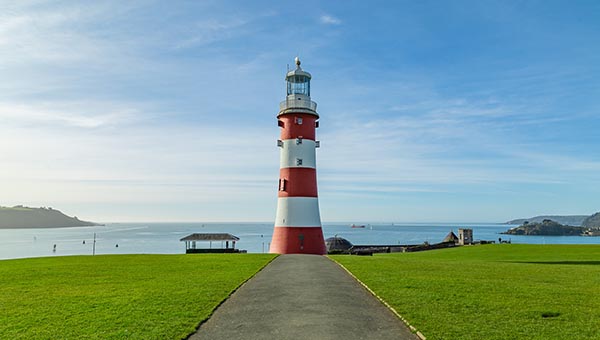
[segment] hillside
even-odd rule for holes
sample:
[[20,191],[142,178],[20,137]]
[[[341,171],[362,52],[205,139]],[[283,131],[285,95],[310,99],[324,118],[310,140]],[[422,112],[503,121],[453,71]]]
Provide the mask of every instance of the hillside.
[[600,212],[598,212],[588,217],[583,221],[582,226],[590,228],[600,228]]
[[32,208],[20,206],[10,208],[8,207],[0,207],[0,228],[4,229],[13,228],[56,228],[67,227],[90,226],[101,225],[96,223],[80,220],[76,217],[70,217],[57,210],[50,208]]
[[547,219],[557,222],[561,224],[573,226],[581,226],[583,222],[589,215],[564,215],[566,216],[558,215],[549,215],[547,216],[543,215],[541,216],[537,216],[529,218],[525,218],[512,220],[505,223],[506,224],[513,224],[520,225],[525,222],[534,223],[541,223]]
[[539,223],[535,222],[530,224],[526,222],[522,225],[518,227],[512,228],[501,234],[520,235],[527,235],[550,236],[579,236],[583,235],[587,228],[564,225],[551,220],[547,219]]

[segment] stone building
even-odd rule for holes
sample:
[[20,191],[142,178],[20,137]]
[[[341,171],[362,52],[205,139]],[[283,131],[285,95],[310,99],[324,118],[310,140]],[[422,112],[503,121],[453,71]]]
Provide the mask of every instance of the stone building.
[[458,229],[458,243],[461,245],[467,245],[473,244],[473,230],[471,229],[464,229],[460,228],[462,229]]

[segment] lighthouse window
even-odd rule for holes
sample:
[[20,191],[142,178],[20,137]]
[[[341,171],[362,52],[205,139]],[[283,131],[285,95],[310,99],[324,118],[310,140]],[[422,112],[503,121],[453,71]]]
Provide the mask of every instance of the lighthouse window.
[[296,94],[300,94],[310,96],[310,80],[308,77],[301,75],[297,75],[293,76],[287,78],[287,95]]
[[302,144],[302,140],[303,142],[302,138],[296,138],[296,144],[298,145]]
[[285,191],[286,189],[286,182],[288,182],[284,179],[279,179],[279,191]]
[[296,124],[301,125],[302,125],[303,121],[302,117],[296,117],[295,120]]
[[298,166],[302,165],[302,159],[300,158],[296,158],[296,165]]
[[280,120],[278,120],[278,126],[280,127],[284,127],[284,122]]

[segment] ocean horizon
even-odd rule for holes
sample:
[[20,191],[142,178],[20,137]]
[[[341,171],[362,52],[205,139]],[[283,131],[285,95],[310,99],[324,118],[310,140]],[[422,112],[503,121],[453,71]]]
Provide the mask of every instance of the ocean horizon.
[[[268,252],[273,230],[273,223],[239,222],[176,222],[132,223],[123,222],[119,223],[109,223],[104,226],[60,228],[0,229],[0,259],[10,259],[34,257],[78,255],[107,254],[185,254],[185,244],[178,240],[192,233],[229,233],[241,238],[236,244],[236,248],[245,250],[249,253],[259,253]],[[600,237],[568,236],[525,236],[499,234],[516,225],[493,223],[359,223],[366,228],[351,228],[352,223],[337,222],[323,224],[323,233],[325,238],[336,236],[345,238],[354,244],[378,244],[382,245],[435,243],[440,242],[451,230],[456,234],[459,228],[472,228],[474,240],[485,240],[498,242],[499,238],[521,244],[600,244]],[[220,242],[205,245],[215,248],[223,247]],[[97,237],[94,251],[94,233]]]

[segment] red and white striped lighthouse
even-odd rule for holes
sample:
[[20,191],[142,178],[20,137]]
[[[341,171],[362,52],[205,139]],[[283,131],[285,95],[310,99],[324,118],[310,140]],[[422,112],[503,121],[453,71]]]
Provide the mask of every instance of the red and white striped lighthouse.
[[300,60],[296,57],[295,61],[296,69],[288,72],[286,76],[287,90],[286,100],[280,103],[280,109],[277,117],[281,132],[281,136],[277,143],[280,148],[280,170],[277,211],[273,236],[270,248],[270,253],[289,254],[295,253],[312,254],[326,254],[326,249],[321,226],[318,199],[316,171],[316,150],[319,146],[319,142],[315,139],[319,116],[316,111],[317,104],[310,99],[310,85],[311,75],[300,68]]

